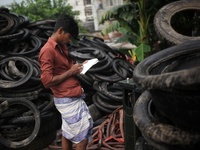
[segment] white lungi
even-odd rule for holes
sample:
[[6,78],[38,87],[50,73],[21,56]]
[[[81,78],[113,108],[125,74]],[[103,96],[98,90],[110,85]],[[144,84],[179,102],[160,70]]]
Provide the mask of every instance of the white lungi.
[[82,98],[83,97],[77,98],[55,98],[54,96],[54,102],[57,109],[61,114],[62,118],[62,135],[66,138],[74,143],[78,143],[87,138],[91,137],[92,135],[93,121],[88,108],[85,102]]

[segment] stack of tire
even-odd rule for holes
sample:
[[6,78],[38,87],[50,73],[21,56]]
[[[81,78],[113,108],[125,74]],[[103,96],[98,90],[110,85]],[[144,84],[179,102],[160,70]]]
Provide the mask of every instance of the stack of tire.
[[127,56],[118,50],[110,48],[109,46],[105,44],[103,39],[101,38],[90,35],[80,35],[76,44],[72,44],[69,52],[69,56],[73,58],[76,62],[81,63],[85,61],[91,59],[96,58],[100,61],[93,66],[84,74],[79,74],[77,77],[81,82],[86,93],[92,96],[92,103],[99,109],[102,114],[109,114],[122,105],[123,95],[123,90],[115,85],[116,82],[127,79],[132,77],[133,72],[134,68],[134,65],[127,61]]
[[[162,39],[166,40],[173,45],[148,57],[136,66],[133,75],[133,79],[138,86],[144,89],[144,91],[134,105],[133,118],[136,125],[141,132],[142,137],[138,138],[136,146],[137,150],[141,148],[141,142],[147,141],[152,146],[151,149],[164,150],[195,150],[200,149],[200,74],[200,36],[186,36],[176,32],[170,25],[170,20],[175,13],[188,9],[195,10],[195,16],[198,9],[199,12],[200,6],[200,1],[194,0],[190,1],[184,0],[171,3],[160,9],[155,16],[155,26],[159,35],[163,37]],[[147,149],[144,145],[143,149]]]
[[42,21],[35,23],[30,23],[28,18],[11,12],[6,8],[0,8],[0,20],[1,24],[0,33],[0,83],[0,134],[0,149],[6,150],[12,149],[25,150],[29,149],[34,150],[42,149],[48,147],[56,137],[57,130],[60,129],[60,117],[54,105],[52,94],[48,91],[44,90],[40,80],[40,68],[37,59],[38,54],[41,47],[47,38],[53,26],[52,26],[55,21]]
[[[43,20],[31,23],[27,17],[10,12],[7,8],[0,8],[0,20],[1,24],[0,31],[0,100],[0,149],[37,150],[45,148],[56,138],[56,130],[60,129],[61,122],[60,117],[53,103],[53,97],[51,91],[44,89],[40,80],[40,69],[38,61],[38,56],[40,49],[44,44],[53,31],[55,20]],[[122,105],[123,94],[122,89],[116,87],[114,83],[127,78],[131,78],[135,66],[127,61],[127,56],[118,50],[114,50],[105,44],[103,39],[86,35],[81,35],[76,39],[78,43],[69,45],[69,56],[71,57],[77,62],[81,63],[86,60],[94,58],[99,58],[99,63],[95,65],[85,74],[81,74],[77,76],[81,83],[87,95],[86,100],[92,115],[94,121],[95,121],[105,115],[109,114]]]

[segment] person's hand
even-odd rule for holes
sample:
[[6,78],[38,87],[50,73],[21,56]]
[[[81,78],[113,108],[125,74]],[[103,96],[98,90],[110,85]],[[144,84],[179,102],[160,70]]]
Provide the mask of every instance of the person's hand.
[[83,64],[79,63],[81,64],[77,63],[79,64],[75,64],[71,67],[70,71],[72,71],[72,74],[75,75],[80,74],[80,72],[81,72],[83,68]]

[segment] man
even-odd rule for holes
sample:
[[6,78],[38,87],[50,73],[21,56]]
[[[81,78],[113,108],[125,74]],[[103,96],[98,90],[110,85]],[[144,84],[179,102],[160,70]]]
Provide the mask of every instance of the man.
[[53,33],[46,43],[42,48],[39,55],[39,59],[41,71],[41,80],[45,88],[50,88],[54,96],[54,102],[56,107],[61,114],[62,118],[62,150],[72,150],[72,144],[75,143],[76,145],[76,150],[85,150],[88,142],[88,138],[92,133],[93,122],[87,106],[83,99],[84,97],[84,91],[76,77],[82,70],[83,64],[74,64],[74,61],[68,57],[68,50],[66,44],[70,42],[72,37],[78,36],[78,26],[75,20],[70,16],[63,14],[58,19],[55,25]]

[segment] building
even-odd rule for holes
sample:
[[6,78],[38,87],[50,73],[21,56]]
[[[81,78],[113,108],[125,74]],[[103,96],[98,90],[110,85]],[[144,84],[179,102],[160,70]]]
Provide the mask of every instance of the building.
[[80,11],[80,13],[79,18],[82,22],[87,24],[87,23],[91,24],[92,23],[95,31],[101,30],[103,26],[100,26],[99,23],[99,19],[103,13],[112,7],[120,5],[122,5],[124,0],[68,0],[69,4],[73,6],[74,10],[76,10]]

